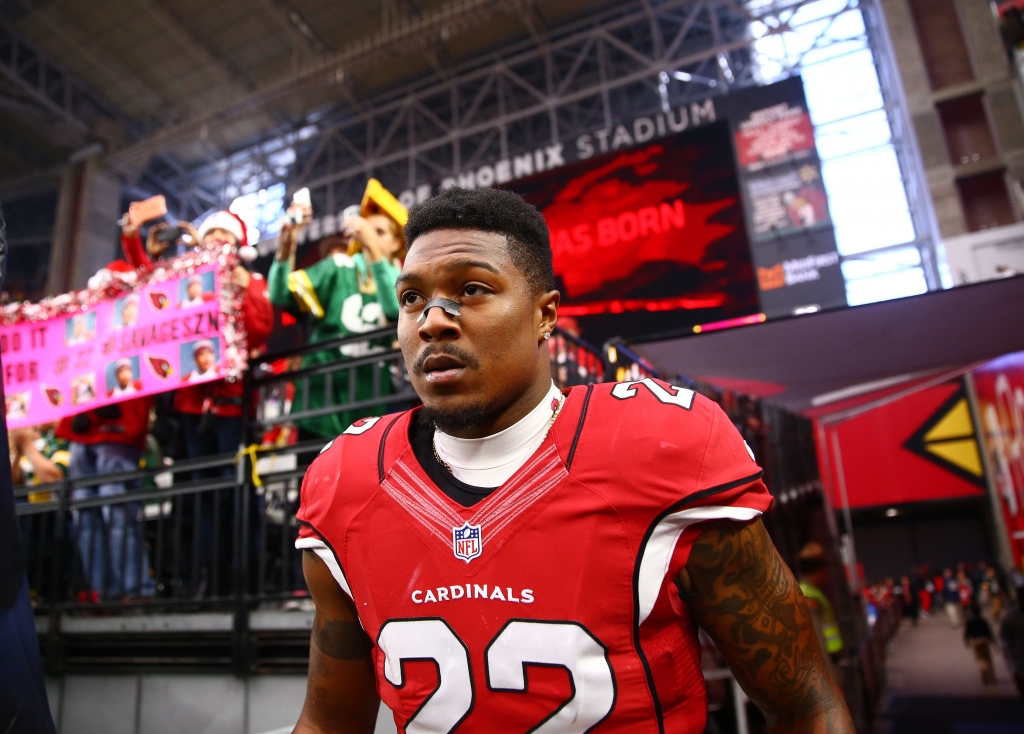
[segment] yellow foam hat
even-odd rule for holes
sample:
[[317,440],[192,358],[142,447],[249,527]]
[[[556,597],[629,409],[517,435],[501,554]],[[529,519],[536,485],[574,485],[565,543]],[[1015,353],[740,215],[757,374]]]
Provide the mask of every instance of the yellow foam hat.
[[360,207],[362,217],[377,213],[382,213],[390,217],[403,229],[408,219],[408,213],[405,207],[375,178],[370,178],[364,193]]
[[[364,217],[374,214],[384,214],[397,223],[399,230],[399,238],[403,245],[398,257],[404,260],[405,250],[404,227],[408,220],[408,213],[405,207],[375,178],[369,178],[360,206],[360,215]],[[348,253],[351,257],[362,249],[361,243],[354,238],[349,242]]]

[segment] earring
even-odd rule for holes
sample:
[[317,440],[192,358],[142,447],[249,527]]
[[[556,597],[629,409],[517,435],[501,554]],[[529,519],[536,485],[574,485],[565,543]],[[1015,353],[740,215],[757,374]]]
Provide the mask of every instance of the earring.
[[544,339],[546,340],[550,339],[551,335],[551,333],[549,332],[547,332],[543,334]]

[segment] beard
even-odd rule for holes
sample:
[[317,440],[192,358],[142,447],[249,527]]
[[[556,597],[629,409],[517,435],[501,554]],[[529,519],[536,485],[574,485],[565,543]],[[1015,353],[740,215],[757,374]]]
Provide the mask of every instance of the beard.
[[432,426],[437,430],[448,435],[454,434],[476,426],[483,422],[492,412],[487,405],[479,405],[448,409],[444,408],[431,408],[424,405],[419,414],[419,420],[427,426]]

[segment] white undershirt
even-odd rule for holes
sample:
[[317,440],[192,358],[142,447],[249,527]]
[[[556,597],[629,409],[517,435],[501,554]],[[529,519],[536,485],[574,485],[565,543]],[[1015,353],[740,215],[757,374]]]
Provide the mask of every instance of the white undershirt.
[[553,382],[549,391],[533,410],[513,425],[496,434],[476,439],[466,439],[450,436],[439,431],[434,432],[434,446],[438,455],[450,468],[452,474],[459,480],[471,486],[486,488],[499,487],[521,468],[543,442],[552,416],[552,400],[561,400],[562,395]]

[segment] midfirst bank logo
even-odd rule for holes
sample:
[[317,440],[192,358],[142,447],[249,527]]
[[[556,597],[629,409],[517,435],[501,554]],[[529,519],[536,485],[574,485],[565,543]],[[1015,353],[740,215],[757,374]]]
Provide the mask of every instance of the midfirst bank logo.
[[758,284],[761,291],[765,291],[817,280],[821,278],[820,269],[837,266],[839,262],[839,255],[835,252],[831,252],[783,261],[769,268],[757,267]]

